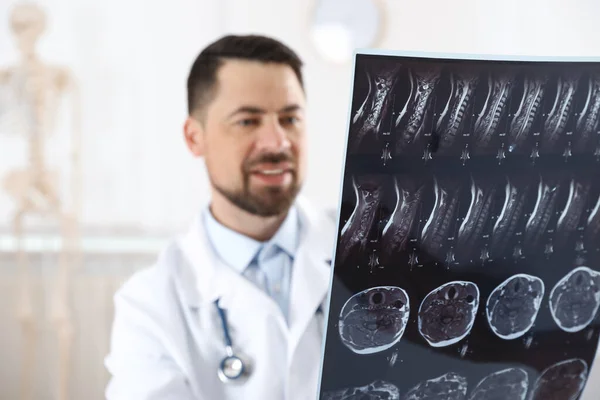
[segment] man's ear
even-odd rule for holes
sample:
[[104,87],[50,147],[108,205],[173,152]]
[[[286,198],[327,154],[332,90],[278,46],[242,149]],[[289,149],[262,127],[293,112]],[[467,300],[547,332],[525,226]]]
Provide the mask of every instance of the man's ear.
[[197,120],[190,116],[186,120],[184,124],[184,135],[185,141],[189,149],[193,155],[199,157],[204,156],[205,147],[204,142],[204,133],[202,124]]

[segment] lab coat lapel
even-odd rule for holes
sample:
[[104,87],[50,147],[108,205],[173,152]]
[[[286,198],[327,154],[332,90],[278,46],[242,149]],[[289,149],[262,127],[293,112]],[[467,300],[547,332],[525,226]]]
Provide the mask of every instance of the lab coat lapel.
[[323,306],[329,288],[331,269],[330,265],[335,237],[335,224],[319,217],[305,202],[299,199],[299,209],[303,219],[302,240],[294,263],[291,286],[290,303],[290,355],[293,355],[296,348],[310,322],[315,316],[319,307]]
[[[211,249],[202,224],[201,216],[197,216],[187,234],[180,239],[179,243],[184,256],[191,267],[192,274],[188,273],[188,278],[193,278],[192,282],[186,282],[188,305],[195,307],[205,306],[214,303],[215,299],[219,299],[219,305],[224,309],[228,309],[234,302],[234,298],[243,296],[240,290],[250,290],[253,299],[263,299],[270,302],[270,298],[266,294],[245,278],[222,263]],[[240,301],[240,305],[245,304]]]
[[[278,323],[282,330],[287,330],[282,314],[270,297],[240,274],[223,264],[212,250],[202,224],[200,215],[194,221],[187,234],[180,239],[180,247],[189,265],[188,278],[192,278],[191,282],[185,282],[186,297],[188,301],[188,305],[193,308],[204,307],[212,307],[215,300],[219,299],[219,306],[230,313],[232,324],[239,311],[248,313],[247,307],[256,313],[262,311],[279,316]],[[250,305],[243,300],[247,298],[253,299]]]
[[186,234],[179,239],[179,245],[183,255],[190,267],[189,269],[194,275],[193,286],[187,281],[185,286],[189,288],[188,305],[194,307],[198,307],[205,304],[214,302],[218,298],[222,297],[225,293],[227,286],[215,284],[219,277],[214,257],[209,248],[209,243],[204,233],[201,215],[197,215],[194,219]]

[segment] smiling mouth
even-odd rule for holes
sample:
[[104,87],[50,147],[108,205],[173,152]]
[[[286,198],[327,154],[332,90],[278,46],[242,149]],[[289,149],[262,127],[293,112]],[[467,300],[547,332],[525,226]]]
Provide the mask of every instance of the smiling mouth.
[[255,173],[266,175],[275,175],[282,174],[286,172],[289,172],[289,170],[279,169],[272,169],[268,170],[262,170],[252,172]]
[[264,162],[254,166],[254,167],[249,170],[249,174],[274,175],[278,175],[286,173],[291,173],[294,169],[292,164],[288,162]]
[[270,177],[273,177],[281,175],[290,174],[294,171],[290,168],[270,168],[268,169],[259,169],[250,171],[250,175],[258,175]]
[[289,168],[266,168],[264,169],[258,169],[250,171],[250,175],[254,181],[255,178],[261,185],[274,186],[286,186],[292,183],[293,177],[293,169]]

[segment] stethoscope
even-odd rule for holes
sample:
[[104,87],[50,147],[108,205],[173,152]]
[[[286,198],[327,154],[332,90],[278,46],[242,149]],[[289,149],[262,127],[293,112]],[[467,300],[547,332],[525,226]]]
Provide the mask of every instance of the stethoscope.
[[[233,346],[228,326],[226,312],[219,306],[219,298],[214,303],[221,321],[225,345],[226,355],[220,363],[218,370],[218,378],[224,383],[240,382],[245,381],[251,372],[251,365],[250,361],[241,356],[234,353]],[[323,314],[323,310],[320,305],[316,312],[322,314]],[[330,266],[332,261],[328,260]]]
[[236,355],[233,350],[233,346],[228,327],[226,314],[219,304],[219,299],[215,300],[215,305],[221,321],[224,338],[226,353],[226,355],[220,363],[218,370],[218,377],[223,383],[238,382],[245,380],[250,374],[250,364],[248,360],[244,360],[241,356]]

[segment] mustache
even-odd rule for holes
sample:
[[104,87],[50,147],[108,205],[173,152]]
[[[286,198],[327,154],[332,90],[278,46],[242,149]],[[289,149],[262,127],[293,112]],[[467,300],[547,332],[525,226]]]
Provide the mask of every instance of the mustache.
[[291,154],[283,152],[278,153],[265,153],[261,155],[255,159],[249,160],[246,164],[246,170],[256,165],[267,163],[272,163],[287,162],[291,163],[295,165],[295,158]]

